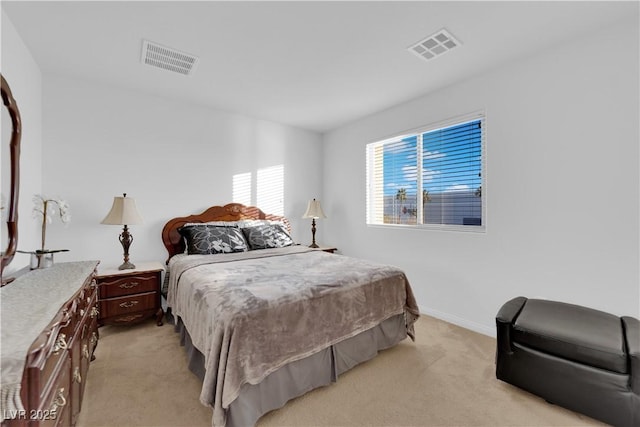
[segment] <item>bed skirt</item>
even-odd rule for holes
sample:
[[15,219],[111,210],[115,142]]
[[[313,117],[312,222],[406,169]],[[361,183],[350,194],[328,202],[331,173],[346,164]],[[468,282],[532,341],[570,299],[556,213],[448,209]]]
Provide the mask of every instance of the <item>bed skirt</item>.
[[[372,328],[300,360],[292,362],[271,373],[260,383],[255,385],[247,384],[243,385],[239,395],[226,410],[226,427],[253,426],[262,415],[281,407],[288,401],[319,387],[325,386],[337,380],[338,376],[359,364],[375,357],[380,351],[394,346],[407,337],[404,313],[391,317]],[[189,369],[202,380],[205,373],[204,355],[192,345],[191,339],[180,318],[175,319],[167,312],[167,318],[174,323],[176,332],[180,333],[180,341],[187,351]],[[214,402],[208,402],[211,407]]]

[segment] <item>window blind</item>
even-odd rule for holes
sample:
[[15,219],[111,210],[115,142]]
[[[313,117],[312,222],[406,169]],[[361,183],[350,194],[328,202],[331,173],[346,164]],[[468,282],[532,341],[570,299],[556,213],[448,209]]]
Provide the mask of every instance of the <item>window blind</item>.
[[469,120],[463,120],[441,127],[429,127],[411,134],[367,144],[367,224],[432,225],[482,227],[484,207],[482,196],[483,176],[484,116]]

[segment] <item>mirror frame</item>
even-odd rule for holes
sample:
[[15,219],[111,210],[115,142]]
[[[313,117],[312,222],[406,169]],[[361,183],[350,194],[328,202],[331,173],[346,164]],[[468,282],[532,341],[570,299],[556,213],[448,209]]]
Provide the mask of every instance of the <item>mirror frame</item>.
[[[0,278],[5,268],[10,264],[14,257],[17,248],[18,238],[18,213],[19,181],[20,173],[19,169],[20,145],[22,129],[21,118],[19,110],[10,88],[4,77],[0,73],[1,83],[1,95],[4,105],[8,110],[12,124],[12,129],[10,141],[10,157],[11,168],[9,201],[7,207],[7,238],[8,236],[7,248],[2,252],[2,256],[0,264]],[[2,279],[2,286],[11,280]]]

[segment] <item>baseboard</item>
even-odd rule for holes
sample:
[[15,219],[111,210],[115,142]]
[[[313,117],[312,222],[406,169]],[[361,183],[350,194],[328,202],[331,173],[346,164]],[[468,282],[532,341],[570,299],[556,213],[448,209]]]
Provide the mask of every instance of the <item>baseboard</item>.
[[489,327],[485,325],[462,318],[451,314],[428,308],[421,307],[421,311],[425,314],[470,330],[492,337],[496,338],[496,331],[494,327]]

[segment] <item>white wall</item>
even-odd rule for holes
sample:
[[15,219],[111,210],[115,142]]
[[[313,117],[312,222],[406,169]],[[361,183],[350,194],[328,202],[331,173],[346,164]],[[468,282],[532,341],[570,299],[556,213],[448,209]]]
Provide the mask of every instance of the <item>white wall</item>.
[[[494,334],[494,317],[501,304],[514,296],[544,297],[593,307],[618,314],[640,315],[639,270],[639,40],[637,16],[632,21],[589,35],[584,39],[556,47],[337,129],[324,136],[324,204],[329,220],[321,224],[326,242],[337,245],[343,253],[394,264],[406,270],[422,311],[487,334]],[[486,234],[366,227],[365,222],[365,145],[402,131],[478,110],[486,111],[487,173],[483,196],[487,200]]]
[[[4,11],[1,11],[1,60],[0,67],[2,74],[8,82],[21,114],[22,126],[20,173],[20,188],[18,214],[18,249],[25,250],[31,250],[38,247],[39,237],[39,231],[32,217],[32,196],[41,192],[42,180],[42,165],[41,161],[42,143],[42,76],[39,68],[31,54]],[[7,270],[8,274],[29,264],[28,255],[16,254],[12,263]],[[3,146],[2,151],[3,160],[9,155],[8,146]],[[3,119],[3,138],[8,130]],[[2,173],[3,185],[3,194],[6,175],[4,169]],[[5,195],[7,202],[9,195]]]
[[[20,218],[20,249],[36,249],[39,229],[31,216],[31,196],[42,191],[69,200],[74,218],[66,229],[57,220],[50,228],[47,239],[49,248],[69,248],[71,252],[57,256],[57,260],[99,259],[105,264],[120,264],[119,227],[100,225],[115,195],[125,192],[136,198],[146,224],[131,227],[135,238],[131,251],[133,261],[166,259],[159,232],[167,219],[231,200],[231,176],[279,164],[285,165],[285,214],[293,219],[294,239],[306,243],[309,239],[309,221],[300,219],[308,199],[320,195],[329,219],[319,221],[319,242],[338,246],[343,253],[395,264],[407,271],[422,311],[492,335],[495,312],[504,301],[516,295],[537,296],[573,302],[620,314],[640,315],[639,266],[639,131],[638,36],[637,16],[630,22],[545,51],[325,134],[323,147],[319,135],[273,123],[58,76],[42,75],[6,16],[2,12],[2,69],[22,110],[24,125]],[[398,132],[482,109],[487,114],[487,186],[482,190],[488,204],[486,234],[407,230],[365,227],[364,145]]]
[[103,265],[119,265],[122,261],[122,248],[117,239],[122,227],[99,224],[110,209],[114,197],[125,193],[134,198],[146,224],[129,227],[135,239],[130,250],[132,262],[147,260],[165,261],[167,255],[161,240],[161,228],[173,217],[202,212],[208,206],[232,202],[232,178],[234,174],[252,172],[271,166],[284,165],[284,212],[292,221],[294,240],[304,242],[310,240],[309,225],[301,217],[310,198],[318,197],[322,190],[321,165],[322,147],[320,135],[274,123],[86,82],[79,80],[45,74],[44,78],[43,103],[43,190],[48,195],[61,197],[71,203],[72,221],[66,229],[57,219],[50,227],[46,242],[49,248],[68,248],[71,252],[57,256],[55,260],[100,259]]

